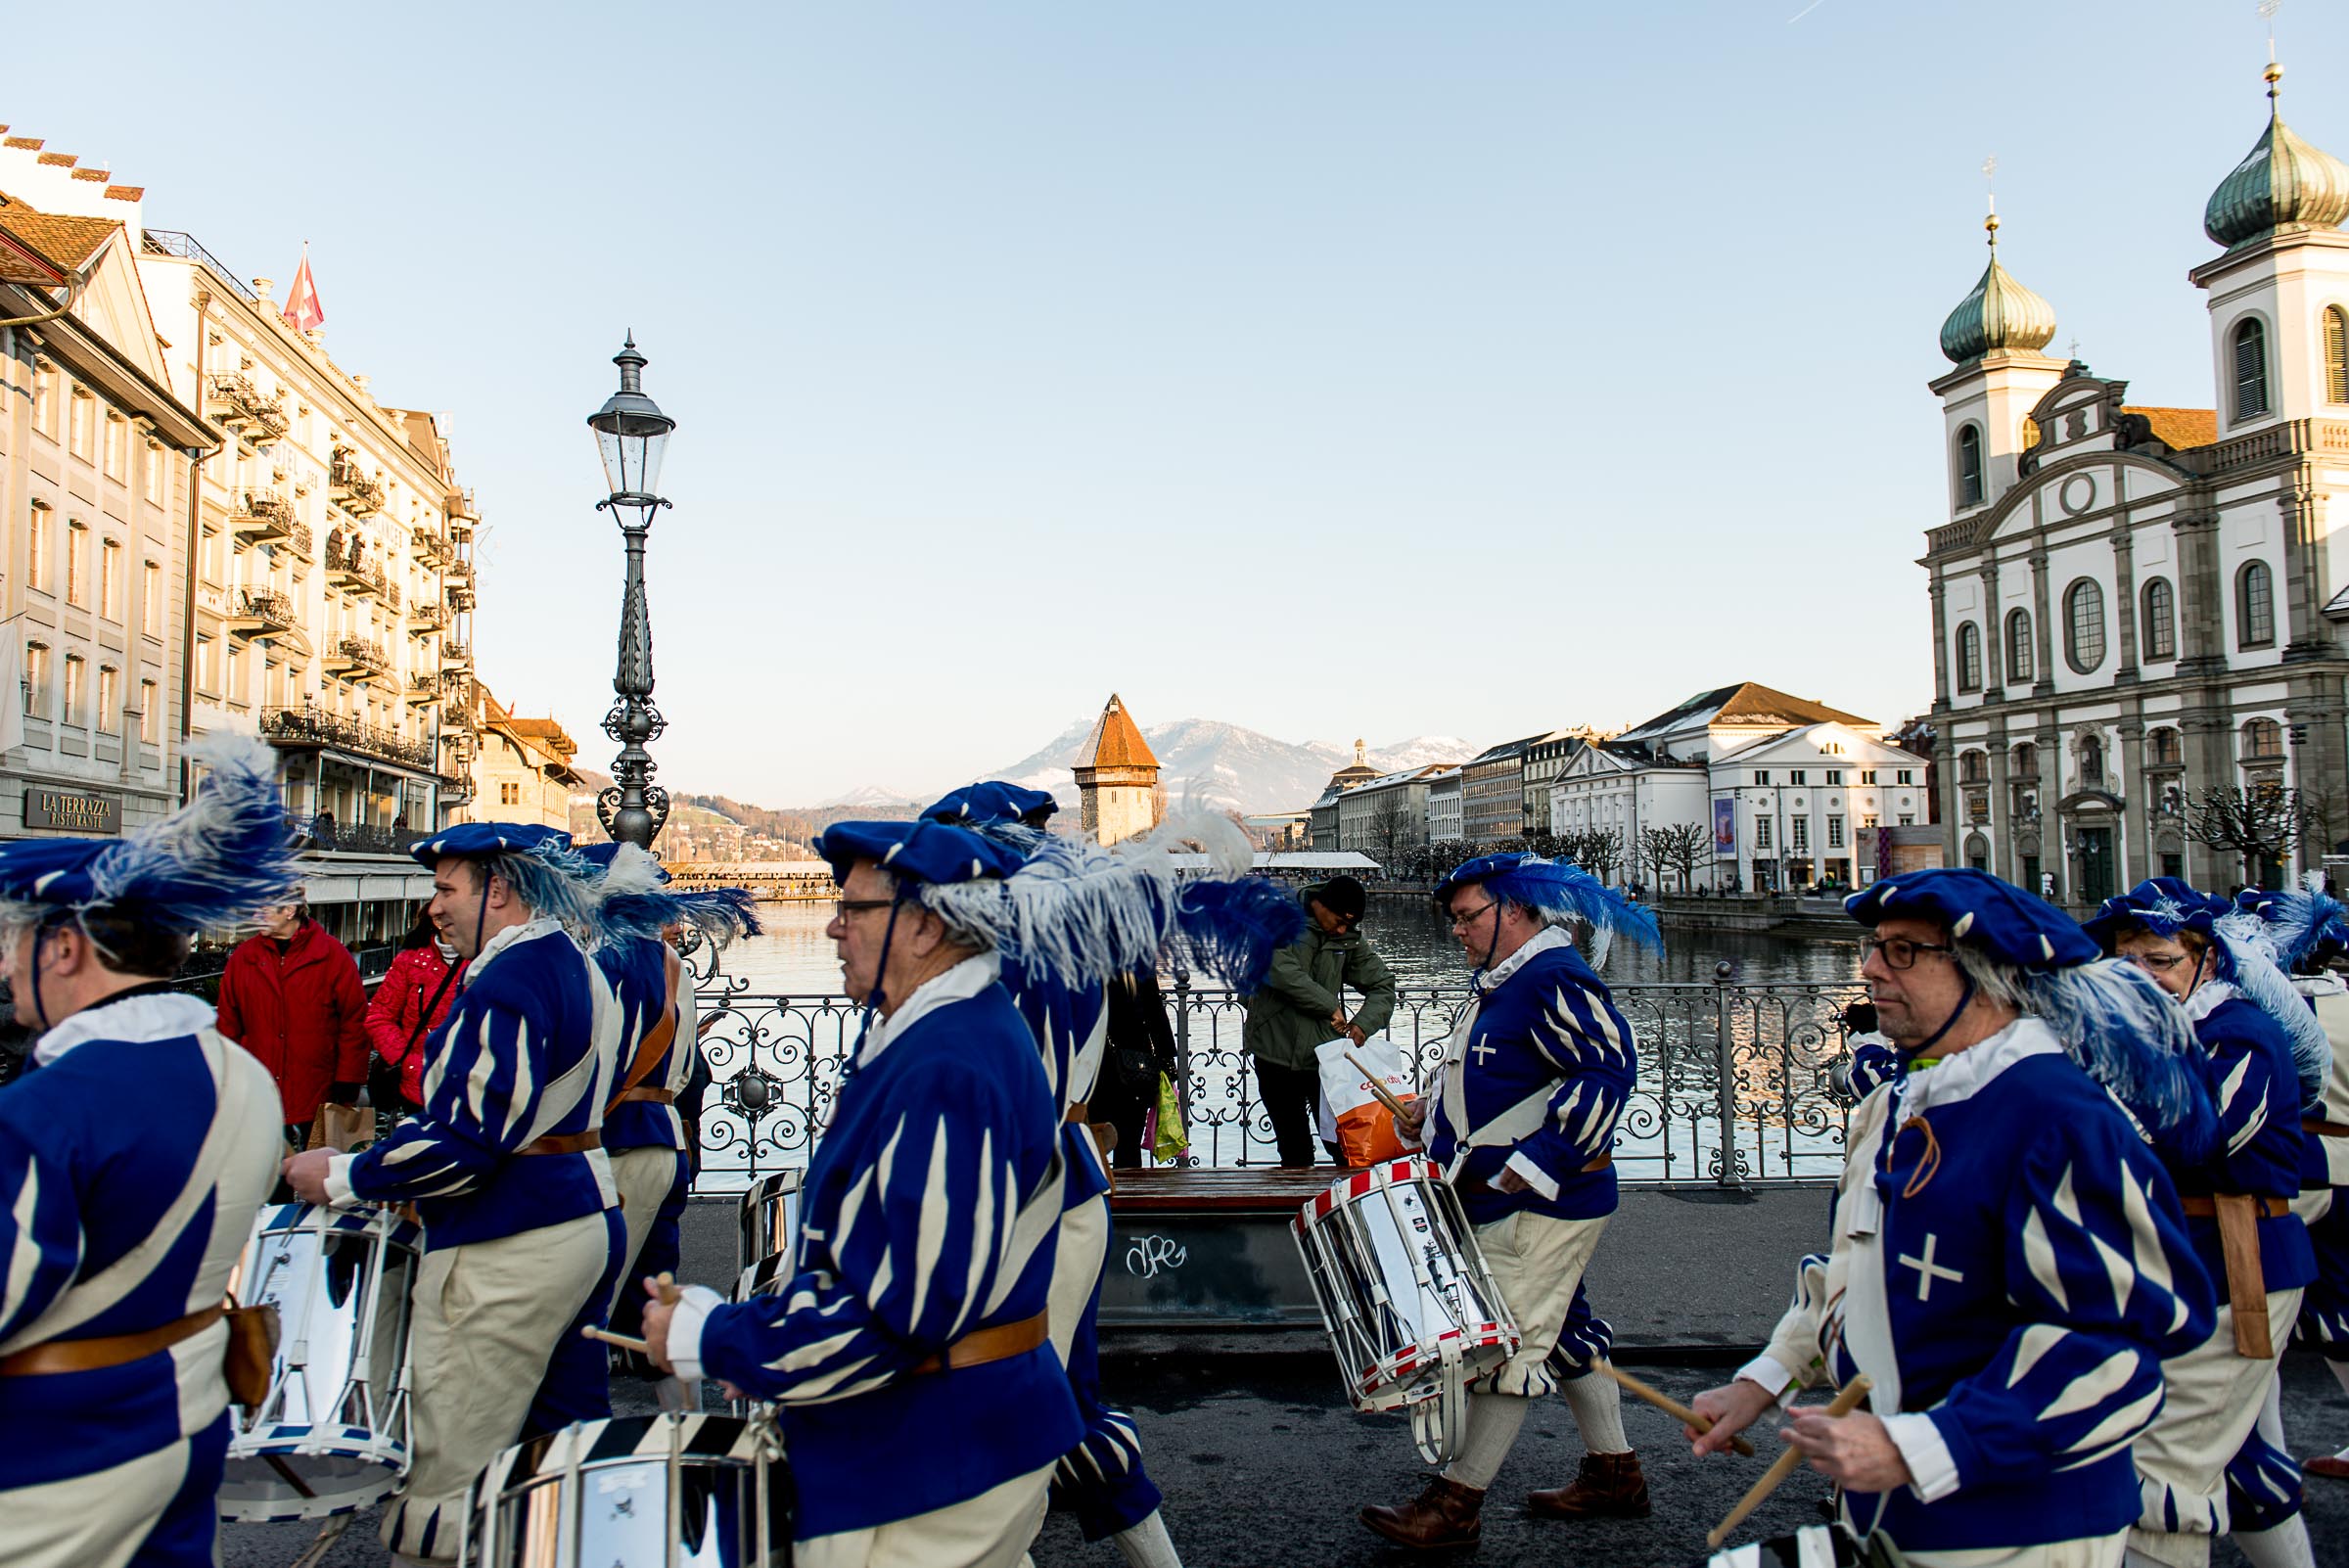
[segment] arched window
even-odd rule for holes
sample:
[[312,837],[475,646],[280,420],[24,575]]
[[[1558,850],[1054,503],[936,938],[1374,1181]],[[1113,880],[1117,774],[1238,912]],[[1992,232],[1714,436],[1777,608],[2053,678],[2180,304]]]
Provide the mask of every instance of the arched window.
[[1987,777],[1987,755],[1980,751],[1968,751],[1960,757],[1960,783],[1983,783]]
[[2269,567],[2264,562],[2254,561],[2246,564],[2238,573],[2236,584],[2238,646],[2245,649],[2273,644],[2275,634],[2272,578]]
[[1982,646],[1979,626],[1970,621],[1959,624],[1957,641],[1958,684],[1960,691],[1977,691],[1982,683]]
[[2004,657],[2006,662],[2005,677],[2010,681],[2027,681],[2033,677],[2033,653],[2030,615],[2025,610],[2017,609],[2009,613],[2006,622]]
[[1980,429],[1970,423],[1959,430],[1958,440],[1958,489],[1959,507],[1979,505],[1984,500],[1984,476]]
[[2332,403],[2349,403],[2349,311],[2335,304],[2324,312],[2323,346],[2326,375],[2326,400]]
[[2104,782],[2104,749],[2102,740],[2093,734],[2082,739],[2079,752],[2081,781],[2084,787],[2101,787]]
[[2182,751],[2180,733],[2175,728],[2161,727],[2147,733],[2147,766],[2174,766],[2182,764]]
[[2156,576],[2147,581],[2142,593],[2142,607],[2141,625],[2143,660],[2149,662],[2176,658],[2175,595],[2172,586],[2166,578]]
[[2012,749],[2010,763],[2013,773],[2024,778],[2035,777],[2038,771],[2038,759],[2036,745],[2030,742],[2021,742]]
[[2266,718],[2253,718],[2242,726],[2242,758],[2247,761],[2278,760],[2283,756],[2283,744],[2281,728],[2275,720]]
[[2076,673],[2089,674],[2101,666],[2105,651],[2104,603],[2100,585],[2092,578],[2080,578],[2067,589],[2064,597],[2066,657],[2071,668]]
[[2264,323],[2254,316],[2237,324],[2233,339],[2234,392],[2234,418],[2240,421],[2266,415],[2269,411],[2268,377]]

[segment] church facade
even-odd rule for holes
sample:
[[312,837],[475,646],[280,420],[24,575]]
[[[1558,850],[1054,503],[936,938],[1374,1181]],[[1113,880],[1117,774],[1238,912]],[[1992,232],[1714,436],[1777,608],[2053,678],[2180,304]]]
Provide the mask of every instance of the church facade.
[[[2003,268],[1991,218],[1991,258],[1980,282],[1945,322],[1940,346],[1956,368],[1929,385],[1945,407],[1950,519],[1927,532],[1945,853],[2036,890],[2050,876],[2064,900],[2090,903],[2152,874],[2178,874],[2212,890],[2314,868],[2349,835],[2349,737],[2343,728],[2349,653],[2349,167],[2294,136],[2272,106],[2279,69],[2270,67],[2271,123],[2207,203],[2204,228],[2218,251],[2188,273],[2205,296],[2217,390],[2213,409],[2131,405],[2124,383],[2042,353],[2056,330],[2053,309]],[[2279,865],[2194,841],[2191,805],[2222,792],[2298,791],[2312,820]]]

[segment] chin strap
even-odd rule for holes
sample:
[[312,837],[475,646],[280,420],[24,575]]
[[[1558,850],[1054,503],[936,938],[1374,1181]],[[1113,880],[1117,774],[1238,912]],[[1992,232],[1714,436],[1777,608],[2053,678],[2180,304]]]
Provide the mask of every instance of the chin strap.
[[44,1033],[51,1026],[42,998],[41,980],[41,959],[46,937],[49,933],[49,925],[44,921],[35,925],[28,967],[34,1011]]
[[1970,976],[1965,976],[1960,997],[1956,1007],[1945,1021],[1932,1035],[1915,1046],[1899,1048],[1905,1061],[1911,1062],[1938,1043],[1954,1029],[1976,996],[1975,983]]
[[842,1077],[843,1084],[852,1075],[861,1059],[862,1046],[885,997],[885,979],[888,961],[899,913],[907,899],[906,885],[902,879],[898,879],[885,929],[872,985],[863,1002],[863,1018],[855,1043],[848,1054]]

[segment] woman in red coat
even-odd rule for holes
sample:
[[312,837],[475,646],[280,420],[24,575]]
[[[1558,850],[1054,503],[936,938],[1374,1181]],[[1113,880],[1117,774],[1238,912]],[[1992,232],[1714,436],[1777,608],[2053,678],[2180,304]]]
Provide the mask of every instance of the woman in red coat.
[[220,982],[216,1027],[266,1065],[279,1086],[288,1135],[299,1147],[323,1101],[354,1105],[365,1081],[369,1048],[364,1021],[368,1000],[355,961],[347,949],[307,916],[306,906],[299,902],[263,910],[260,932],[232,950]]
[[455,999],[462,972],[450,973],[456,949],[440,942],[437,928],[426,910],[419,909],[415,923],[377,989],[366,1012],[366,1028],[377,1056],[397,1069],[400,1093],[410,1107],[423,1103],[422,1080],[433,1031],[444,1021]]

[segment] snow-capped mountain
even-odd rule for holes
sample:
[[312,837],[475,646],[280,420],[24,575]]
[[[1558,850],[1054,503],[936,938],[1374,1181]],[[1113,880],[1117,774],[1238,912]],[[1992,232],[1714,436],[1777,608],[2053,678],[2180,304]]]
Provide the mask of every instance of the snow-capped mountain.
[[824,810],[847,808],[862,809],[888,807],[903,807],[908,817],[926,802],[883,786],[865,785],[820,803],[815,809]]
[[[1223,721],[1190,718],[1144,727],[1142,732],[1162,765],[1161,783],[1171,807],[1189,806],[1259,812],[1304,809],[1319,795],[1333,772],[1354,762],[1353,747],[1316,742],[1290,743]],[[1035,753],[990,775],[1053,793],[1068,812],[1079,804],[1073,770],[1095,720],[1082,718]],[[1367,764],[1389,771],[1467,759],[1477,749],[1451,737],[1415,737],[1365,752]]]

